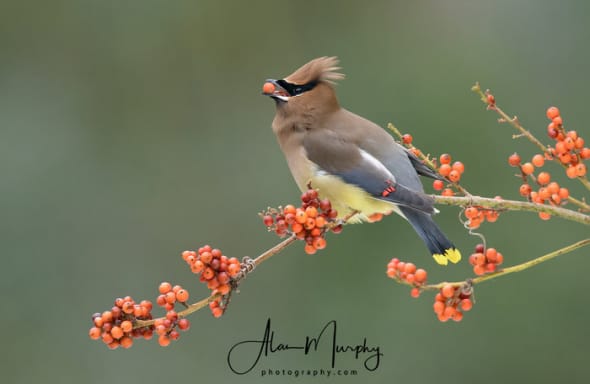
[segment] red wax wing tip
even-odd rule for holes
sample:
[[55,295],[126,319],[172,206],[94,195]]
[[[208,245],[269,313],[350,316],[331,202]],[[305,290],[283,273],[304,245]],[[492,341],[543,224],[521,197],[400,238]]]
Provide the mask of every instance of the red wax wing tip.
[[275,90],[275,86],[274,84],[270,82],[265,82],[262,89],[264,94],[272,94]]

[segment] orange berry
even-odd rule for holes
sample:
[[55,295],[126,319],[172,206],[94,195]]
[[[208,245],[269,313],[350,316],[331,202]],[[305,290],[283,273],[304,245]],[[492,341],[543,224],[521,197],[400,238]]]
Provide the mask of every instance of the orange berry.
[[456,171],[460,174],[464,173],[465,167],[463,163],[459,161],[453,162],[452,169]]
[[133,327],[133,325],[131,321],[127,320],[124,320],[120,325],[121,328],[124,333],[128,333],[132,331]]
[[297,223],[302,224],[306,223],[307,219],[307,215],[306,215],[305,211],[301,210],[302,209],[297,209],[297,211],[295,215],[295,219]]
[[395,278],[397,274],[397,270],[395,268],[391,267],[389,267],[386,272],[387,276],[391,278]]
[[511,166],[515,167],[519,165],[521,161],[521,157],[516,153],[513,153],[513,154],[509,156],[508,161]]
[[442,296],[446,298],[450,298],[454,296],[455,290],[455,289],[451,284],[447,284],[442,287],[441,292]]
[[166,347],[170,344],[171,340],[168,336],[164,335],[160,335],[158,339],[159,346]]
[[416,282],[420,284],[425,282],[427,278],[427,272],[423,269],[418,269],[414,272],[415,280]]
[[553,124],[554,124],[559,127],[563,125],[563,121],[561,116],[557,116],[552,119]]
[[291,213],[291,214],[295,214],[296,213],[296,209],[295,206],[288,204],[290,205],[286,205],[283,209],[283,212],[285,215]]
[[316,237],[313,242],[313,246],[316,247],[314,248],[320,250],[325,248],[326,246],[326,240],[322,237]]
[[222,316],[224,311],[223,310],[222,308],[218,307],[211,309],[212,313],[215,318],[218,318]]
[[476,253],[472,255],[471,255],[469,260],[471,264],[475,266],[478,265],[484,265],[486,261],[486,258],[483,253]]
[[485,217],[488,222],[492,223],[496,222],[499,216],[499,212],[494,210],[488,210],[486,211],[485,212]]
[[274,222],[274,220],[272,216],[268,215],[264,215],[262,219],[265,226],[270,227]]
[[208,264],[213,260],[213,256],[211,252],[207,251],[204,252],[200,254],[200,259],[203,263]]
[[101,316],[103,323],[112,322],[113,318],[113,315],[111,311],[104,311]]
[[120,341],[114,340],[112,342],[107,345],[109,349],[113,350],[118,348],[120,344],[119,342]]
[[437,314],[442,314],[445,308],[445,306],[444,302],[440,301],[435,301],[435,302],[433,305],[434,312]]
[[433,183],[433,189],[438,191],[442,190],[444,186],[444,182],[441,180],[434,180]]
[[564,144],[567,150],[571,150],[574,149],[575,145],[575,141],[570,137],[566,137],[563,141]]
[[304,225],[304,228],[309,231],[315,228],[316,225],[315,220],[314,218],[310,217],[308,217],[307,220]]
[[590,148],[589,148],[583,147],[580,152],[580,156],[582,159],[586,159],[590,158]]
[[118,326],[114,326],[111,330],[111,334],[114,339],[120,339],[124,334],[123,330],[119,327]]
[[477,217],[479,212],[479,210],[475,207],[472,206],[465,209],[465,217],[468,219],[472,219]]
[[315,220],[315,224],[317,228],[323,228],[326,224],[326,220],[324,216],[317,216]]
[[172,304],[176,302],[176,295],[174,292],[170,291],[171,292],[166,293],[165,298],[167,303]]
[[207,288],[213,290],[217,288],[220,284],[218,280],[215,278],[213,278],[207,281]]
[[578,175],[576,167],[572,166],[571,166],[566,169],[566,175],[570,178],[572,179],[577,177]]
[[418,298],[420,295],[420,290],[417,288],[415,287],[411,289],[410,293],[411,297],[416,298]]
[[275,85],[271,82],[265,82],[263,85],[263,86],[262,90],[264,94],[270,94],[274,93],[276,89]]
[[477,265],[475,266],[474,266],[473,270],[476,275],[480,276],[484,274],[485,274],[485,267],[482,265]]
[[315,218],[318,214],[317,208],[313,207],[314,206],[310,206],[306,208],[305,212],[308,218]]
[[190,322],[188,319],[184,318],[178,320],[178,327],[179,329],[184,331],[189,329],[190,327]]
[[441,195],[444,196],[454,196],[454,192],[453,190],[449,188],[445,188],[442,192]]
[[559,190],[559,184],[556,182],[552,182],[547,185],[547,188],[551,194],[557,193]]
[[585,143],[584,139],[581,137],[579,137],[575,139],[575,148],[579,150],[583,148]]
[[531,193],[532,189],[530,185],[528,184],[522,184],[520,187],[519,192],[521,196],[527,197]]
[[567,199],[569,196],[569,190],[567,188],[563,188],[563,187],[559,189],[558,194],[561,199]]
[[466,311],[470,311],[472,308],[473,307],[473,303],[470,299],[466,298],[467,299],[462,299],[459,304],[461,310]]
[[546,112],[547,118],[551,120],[558,116],[560,116],[560,112],[558,108],[554,106],[552,106],[548,108]]
[[228,284],[221,284],[215,289],[222,295],[227,295],[231,290],[231,286]]
[[455,308],[451,306],[446,306],[443,312],[443,316],[448,318],[452,318],[455,313],[457,312]]
[[404,272],[408,273],[409,274],[415,274],[413,273],[417,271],[415,264],[409,262],[405,264],[404,268]]
[[499,251],[496,256],[496,263],[494,264],[499,265],[503,263],[503,256]]
[[470,219],[468,224],[469,228],[474,229],[478,228],[481,224],[482,220],[479,218],[472,218],[474,219]]
[[447,177],[450,173],[452,169],[451,165],[445,163],[440,166],[438,170],[439,174],[445,177]]
[[208,280],[212,279],[215,275],[215,271],[210,267],[206,267],[203,271],[202,274],[203,278],[207,280]]
[[463,317],[463,313],[459,311],[455,311],[452,316],[451,319],[456,322],[457,322],[461,321]]
[[295,223],[293,223],[291,227],[292,231],[297,234],[303,232],[303,225],[297,222]]
[[549,220],[551,216],[549,213],[543,212],[539,212],[539,218],[541,218],[543,220]]
[[307,254],[311,255],[315,254],[317,250],[316,249],[313,245],[309,244],[306,244],[304,248],[304,250]]
[[580,177],[581,177],[585,176],[587,171],[586,166],[585,164],[581,163],[580,163],[575,166],[577,176]]
[[555,153],[559,155],[567,152],[567,149],[565,143],[562,141],[558,141],[555,146]]
[[120,346],[126,349],[130,348],[133,344],[133,340],[132,338],[128,336],[123,336],[119,341]]
[[459,181],[461,177],[461,176],[460,172],[456,170],[451,170],[448,176],[449,180],[455,183]]
[[539,189],[538,194],[539,198],[544,202],[544,201],[549,199],[551,195],[547,188],[543,187]]
[[184,302],[188,301],[189,297],[189,293],[188,291],[184,289],[181,289],[176,292],[176,299],[180,302]]
[[101,329],[97,327],[91,327],[89,331],[89,336],[92,340],[96,340],[100,338],[102,333]]
[[497,250],[494,248],[490,248],[486,249],[485,255],[488,262],[495,262],[497,255]]
[[541,167],[543,166],[545,161],[544,156],[540,154],[537,154],[533,156],[532,160],[532,164],[536,167]]
[[439,158],[440,164],[450,164],[451,162],[451,156],[449,154],[443,153],[445,154],[441,154]]
[[521,170],[523,174],[528,175],[532,174],[534,171],[534,166],[530,162],[526,162],[528,163],[524,163],[521,167]]
[[408,134],[404,134],[402,137],[402,142],[407,145],[411,144],[413,140],[413,139],[412,135]]

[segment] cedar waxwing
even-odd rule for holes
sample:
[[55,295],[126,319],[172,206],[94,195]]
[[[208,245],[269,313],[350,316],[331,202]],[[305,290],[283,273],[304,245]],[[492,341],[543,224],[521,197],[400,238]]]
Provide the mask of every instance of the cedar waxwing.
[[445,265],[450,261],[457,264],[462,255],[431,218],[436,211],[433,198],[424,193],[419,175],[442,179],[437,174],[427,167],[415,156],[399,144],[384,130],[376,124],[339,106],[332,82],[345,77],[339,73],[337,57],[322,57],[310,61],[282,80],[267,79],[262,92],[276,101],[276,112],[272,127],[295,180],[302,191],[308,190],[308,185],[318,190],[320,197],[329,199],[341,219],[355,212],[359,212],[347,222],[351,223],[369,221],[382,215],[396,212],[410,223],[429,249],[437,263]]

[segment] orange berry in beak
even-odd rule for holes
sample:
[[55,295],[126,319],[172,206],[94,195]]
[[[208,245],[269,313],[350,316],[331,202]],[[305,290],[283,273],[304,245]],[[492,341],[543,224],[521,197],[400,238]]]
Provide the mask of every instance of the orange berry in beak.
[[262,90],[264,94],[272,94],[275,90],[275,86],[274,84],[270,82],[266,82],[263,86]]

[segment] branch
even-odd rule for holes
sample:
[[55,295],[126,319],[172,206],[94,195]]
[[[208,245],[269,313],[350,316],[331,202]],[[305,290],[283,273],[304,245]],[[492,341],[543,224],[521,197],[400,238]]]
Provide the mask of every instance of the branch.
[[[568,246],[559,249],[531,260],[511,267],[505,268],[498,271],[474,278],[469,280],[473,285],[499,277],[513,273],[522,271],[544,262],[571,252],[577,249],[581,248],[590,244],[590,239],[584,239]],[[438,290],[447,285],[451,285],[457,287],[464,285],[466,281],[462,281],[458,282],[444,282],[432,285],[426,285],[421,289],[428,290]]]
[[[496,111],[501,117],[500,122],[507,122],[541,150],[544,154],[548,154],[553,157],[555,161],[566,169],[568,166],[559,161],[553,154],[548,146],[546,146],[542,143],[526,129],[521,125],[517,117],[511,117],[500,108],[497,105],[493,96],[488,92],[490,91],[483,92],[478,81],[472,88],[473,92],[477,93],[484,104],[488,105],[488,109]],[[590,189],[590,181],[585,177],[576,177],[589,191]]]
[[432,195],[436,203],[440,204],[467,207],[468,206],[480,206],[493,209],[501,209],[517,211],[542,212],[548,213],[557,217],[587,225],[590,225],[590,216],[574,211],[556,206],[527,202],[510,200],[486,198],[477,196],[469,196],[465,197]]

